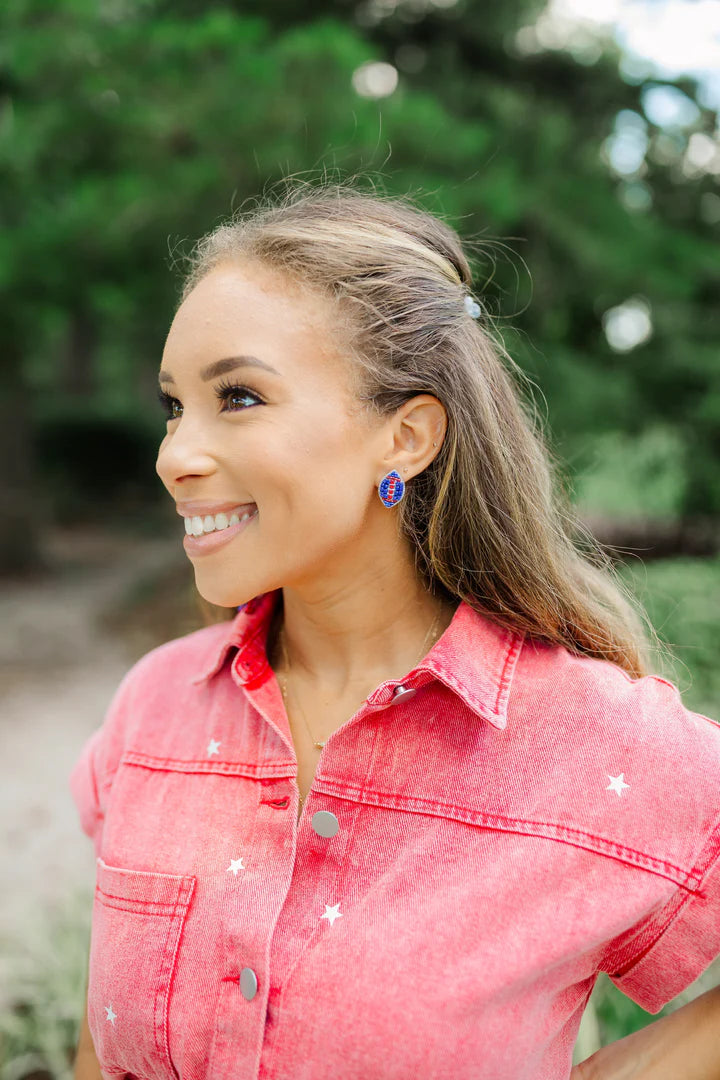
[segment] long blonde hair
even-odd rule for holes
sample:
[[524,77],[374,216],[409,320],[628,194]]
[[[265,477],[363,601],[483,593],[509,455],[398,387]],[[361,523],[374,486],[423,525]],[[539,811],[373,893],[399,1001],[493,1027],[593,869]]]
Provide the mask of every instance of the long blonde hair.
[[203,276],[220,262],[236,260],[268,266],[299,288],[317,290],[334,304],[337,332],[351,357],[359,401],[379,415],[391,413],[415,394],[430,393],[442,402],[449,418],[446,436],[438,455],[422,473],[411,480],[396,510],[404,534],[414,550],[416,570],[431,593],[463,600],[498,623],[577,653],[614,662],[635,678],[652,671],[652,650],[665,650],[641,604],[619,577],[611,560],[577,516],[561,479],[561,466],[548,447],[531,393],[531,382],[511,358],[481,301],[481,318],[471,318],[463,303],[474,277],[460,237],[450,226],[406,198],[362,190],[355,180],[313,183],[289,179],[250,210],[239,212],[198,241],[189,256],[180,304]]

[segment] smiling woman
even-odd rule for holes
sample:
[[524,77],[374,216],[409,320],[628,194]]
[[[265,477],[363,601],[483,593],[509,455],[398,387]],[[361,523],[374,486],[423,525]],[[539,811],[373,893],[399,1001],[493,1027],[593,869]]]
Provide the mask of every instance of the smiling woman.
[[[395,421],[393,431],[355,401],[347,363],[332,343],[330,304],[320,295],[290,296],[279,276],[257,267],[225,261],[209,270],[181,304],[168,336],[160,376],[166,384],[169,371],[178,397],[168,398],[168,432],[158,452],[157,471],[181,512],[204,516],[204,528],[213,529],[212,516],[234,503],[253,503],[257,510],[244,529],[232,533],[245,552],[240,562],[234,546],[222,548],[228,557],[199,560],[194,566],[199,593],[216,604],[231,607],[274,588],[292,589],[321,576],[328,588],[335,572],[339,583],[351,567],[378,566],[380,550],[401,547],[395,524],[371,495],[382,477],[375,478],[381,460],[405,453],[404,474],[423,465],[444,425],[444,408],[430,395],[415,395]],[[207,356],[226,356],[236,344],[241,321],[243,342],[252,347],[255,362],[234,362],[244,382],[211,384],[213,365],[205,366]],[[409,549],[393,568],[393,581],[412,597],[418,592]],[[194,555],[220,552],[216,536],[187,551]],[[403,450],[398,441],[417,442]],[[432,611],[429,598],[421,606]]]
[[200,595],[231,617],[153,649],[130,669],[72,772],[71,787],[98,860],[86,1017],[103,1076],[199,1080],[310,1078],[557,1080],[567,1076],[582,1012],[600,971],[654,1013],[705,969],[720,950],[720,816],[715,779],[720,769],[720,726],[685,707],[675,686],[649,670],[654,630],[598,545],[579,525],[561,488],[521,376],[471,291],[472,273],[460,238],[449,226],[406,200],[364,193],[350,184],[290,187],[284,196],[220,226],[197,244],[158,371],[167,425],[156,469],[186,526],[184,542]]

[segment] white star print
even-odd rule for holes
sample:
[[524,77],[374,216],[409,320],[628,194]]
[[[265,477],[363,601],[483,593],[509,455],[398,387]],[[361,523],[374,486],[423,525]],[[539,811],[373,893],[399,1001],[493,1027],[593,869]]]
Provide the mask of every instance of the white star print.
[[338,903],[332,907],[329,905],[325,904],[326,911],[320,918],[327,918],[331,926],[333,925],[334,921],[337,917],[342,917],[343,913],[339,911],[340,904]]
[[108,1006],[105,1006],[107,1015],[106,1019],[110,1021],[114,1024],[117,1014],[113,1012],[112,1005]]
[[606,790],[612,790],[617,792],[618,796],[621,796],[624,789],[630,787],[630,785],[624,782],[624,773],[622,773],[618,776],[614,777],[607,774],[611,782],[607,787]]
[[209,743],[207,749],[208,757],[219,753],[220,742],[211,739]]
[[228,867],[226,872],[232,871],[235,876],[237,876],[238,869],[246,869],[243,865],[242,857],[236,859],[231,859],[231,865]]

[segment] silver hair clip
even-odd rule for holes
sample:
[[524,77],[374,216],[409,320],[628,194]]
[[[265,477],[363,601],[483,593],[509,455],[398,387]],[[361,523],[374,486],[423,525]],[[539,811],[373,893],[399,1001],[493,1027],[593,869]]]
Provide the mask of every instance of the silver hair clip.
[[464,299],[464,306],[467,312],[472,318],[477,319],[481,313],[481,307],[471,295],[466,295]]

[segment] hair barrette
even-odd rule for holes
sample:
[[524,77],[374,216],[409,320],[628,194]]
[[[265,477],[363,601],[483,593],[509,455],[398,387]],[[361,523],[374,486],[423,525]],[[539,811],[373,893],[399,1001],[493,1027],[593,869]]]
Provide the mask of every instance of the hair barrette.
[[481,313],[481,307],[471,295],[466,295],[464,299],[464,306],[466,311],[472,318],[477,319]]

